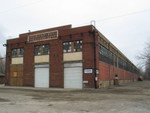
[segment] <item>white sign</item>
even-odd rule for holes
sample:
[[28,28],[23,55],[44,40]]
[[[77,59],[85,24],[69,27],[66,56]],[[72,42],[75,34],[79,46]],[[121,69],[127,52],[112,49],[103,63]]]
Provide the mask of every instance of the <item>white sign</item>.
[[88,83],[88,81],[83,81],[83,83]]
[[93,69],[84,69],[84,73],[93,73]]
[[99,70],[96,70],[96,74],[99,74]]
[[96,76],[95,78],[96,82],[98,79]]

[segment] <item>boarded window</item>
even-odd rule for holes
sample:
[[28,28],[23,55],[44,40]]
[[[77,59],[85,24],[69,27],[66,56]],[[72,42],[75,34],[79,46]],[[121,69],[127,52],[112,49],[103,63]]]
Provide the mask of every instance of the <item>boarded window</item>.
[[15,77],[13,78],[17,77],[17,72],[13,72],[12,77]]

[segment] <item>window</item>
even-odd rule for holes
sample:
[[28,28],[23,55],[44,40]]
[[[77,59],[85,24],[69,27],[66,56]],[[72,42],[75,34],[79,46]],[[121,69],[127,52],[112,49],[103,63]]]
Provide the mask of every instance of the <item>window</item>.
[[100,56],[99,54],[100,58],[99,59],[104,62],[107,63],[109,63],[108,56],[108,50],[104,47],[101,45],[99,46],[99,50]]
[[16,49],[12,49],[12,57],[22,57],[24,53],[24,49],[22,48],[18,48]]
[[114,63],[113,56],[114,58],[114,56],[112,52],[110,50],[109,53],[109,62],[112,66]]
[[124,60],[120,58],[118,58],[118,62],[119,68],[125,69],[124,68]]
[[36,56],[39,55],[48,55],[49,53],[49,45],[47,44],[45,45],[41,45],[35,46],[35,50],[34,51]]
[[114,64],[117,68],[117,57],[114,53]]
[[74,51],[79,52],[77,51],[82,51],[82,41],[75,41],[74,44]]
[[118,57],[117,55],[113,53],[108,49],[103,46],[104,45],[99,45],[99,60],[103,62],[107,63],[111,65],[113,65],[117,67],[117,65],[119,69],[120,68],[133,73],[137,73],[138,75],[138,70],[133,67],[133,65],[122,58]]
[[104,62],[109,64],[113,65],[114,62],[113,59],[114,56],[112,52],[105,48],[104,46],[100,45],[99,48],[99,59]]
[[69,52],[71,52],[71,42],[64,42],[63,45],[63,51],[64,53]]
[[77,40],[79,41],[68,42],[64,42],[63,45],[63,51],[64,53],[73,52],[77,52],[82,51],[82,41],[80,40],[81,41]]

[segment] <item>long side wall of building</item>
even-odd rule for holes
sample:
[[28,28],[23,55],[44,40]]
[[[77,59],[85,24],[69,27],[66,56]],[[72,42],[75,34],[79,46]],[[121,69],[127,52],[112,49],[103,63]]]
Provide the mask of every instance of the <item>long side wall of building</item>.
[[[124,84],[127,83],[137,81],[138,75],[138,70],[131,61],[126,58],[126,56],[122,53],[106,38],[101,33],[97,31],[98,39],[98,43],[99,51],[98,49],[99,59],[98,64],[99,74],[97,75],[98,77],[98,84],[97,84],[99,88],[103,88],[108,87],[114,85]],[[101,50],[102,49],[104,50]]]
[[[130,82],[134,82],[137,81],[137,76],[138,78],[137,74],[132,73],[130,72],[116,67],[108,64],[104,62],[100,61],[99,64],[99,68],[100,72],[98,76],[98,87],[101,88],[105,88],[110,86],[117,85],[125,84]],[[118,75],[118,77],[117,81],[116,81],[115,76],[116,75]],[[116,83],[114,82],[118,82]]]

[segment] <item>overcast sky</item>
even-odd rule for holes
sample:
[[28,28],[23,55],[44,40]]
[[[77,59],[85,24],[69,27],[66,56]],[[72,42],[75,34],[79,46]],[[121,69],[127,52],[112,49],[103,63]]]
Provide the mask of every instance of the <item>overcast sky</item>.
[[118,48],[135,64],[137,64],[137,59],[134,58],[143,50],[145,42],[150,41],[150,0],[0,0],[0,52],[4,57],[5,53],[5,49],[2,44],[6,43],[6,39],[16,38],[19,34],[27,32],[29,30],[33,31],[38,30],[55,27],[65,25],[72,24],[73,27],[76,27],[85,25],[89,25],[91,20],[96,20],[96,28],[114,44]]

